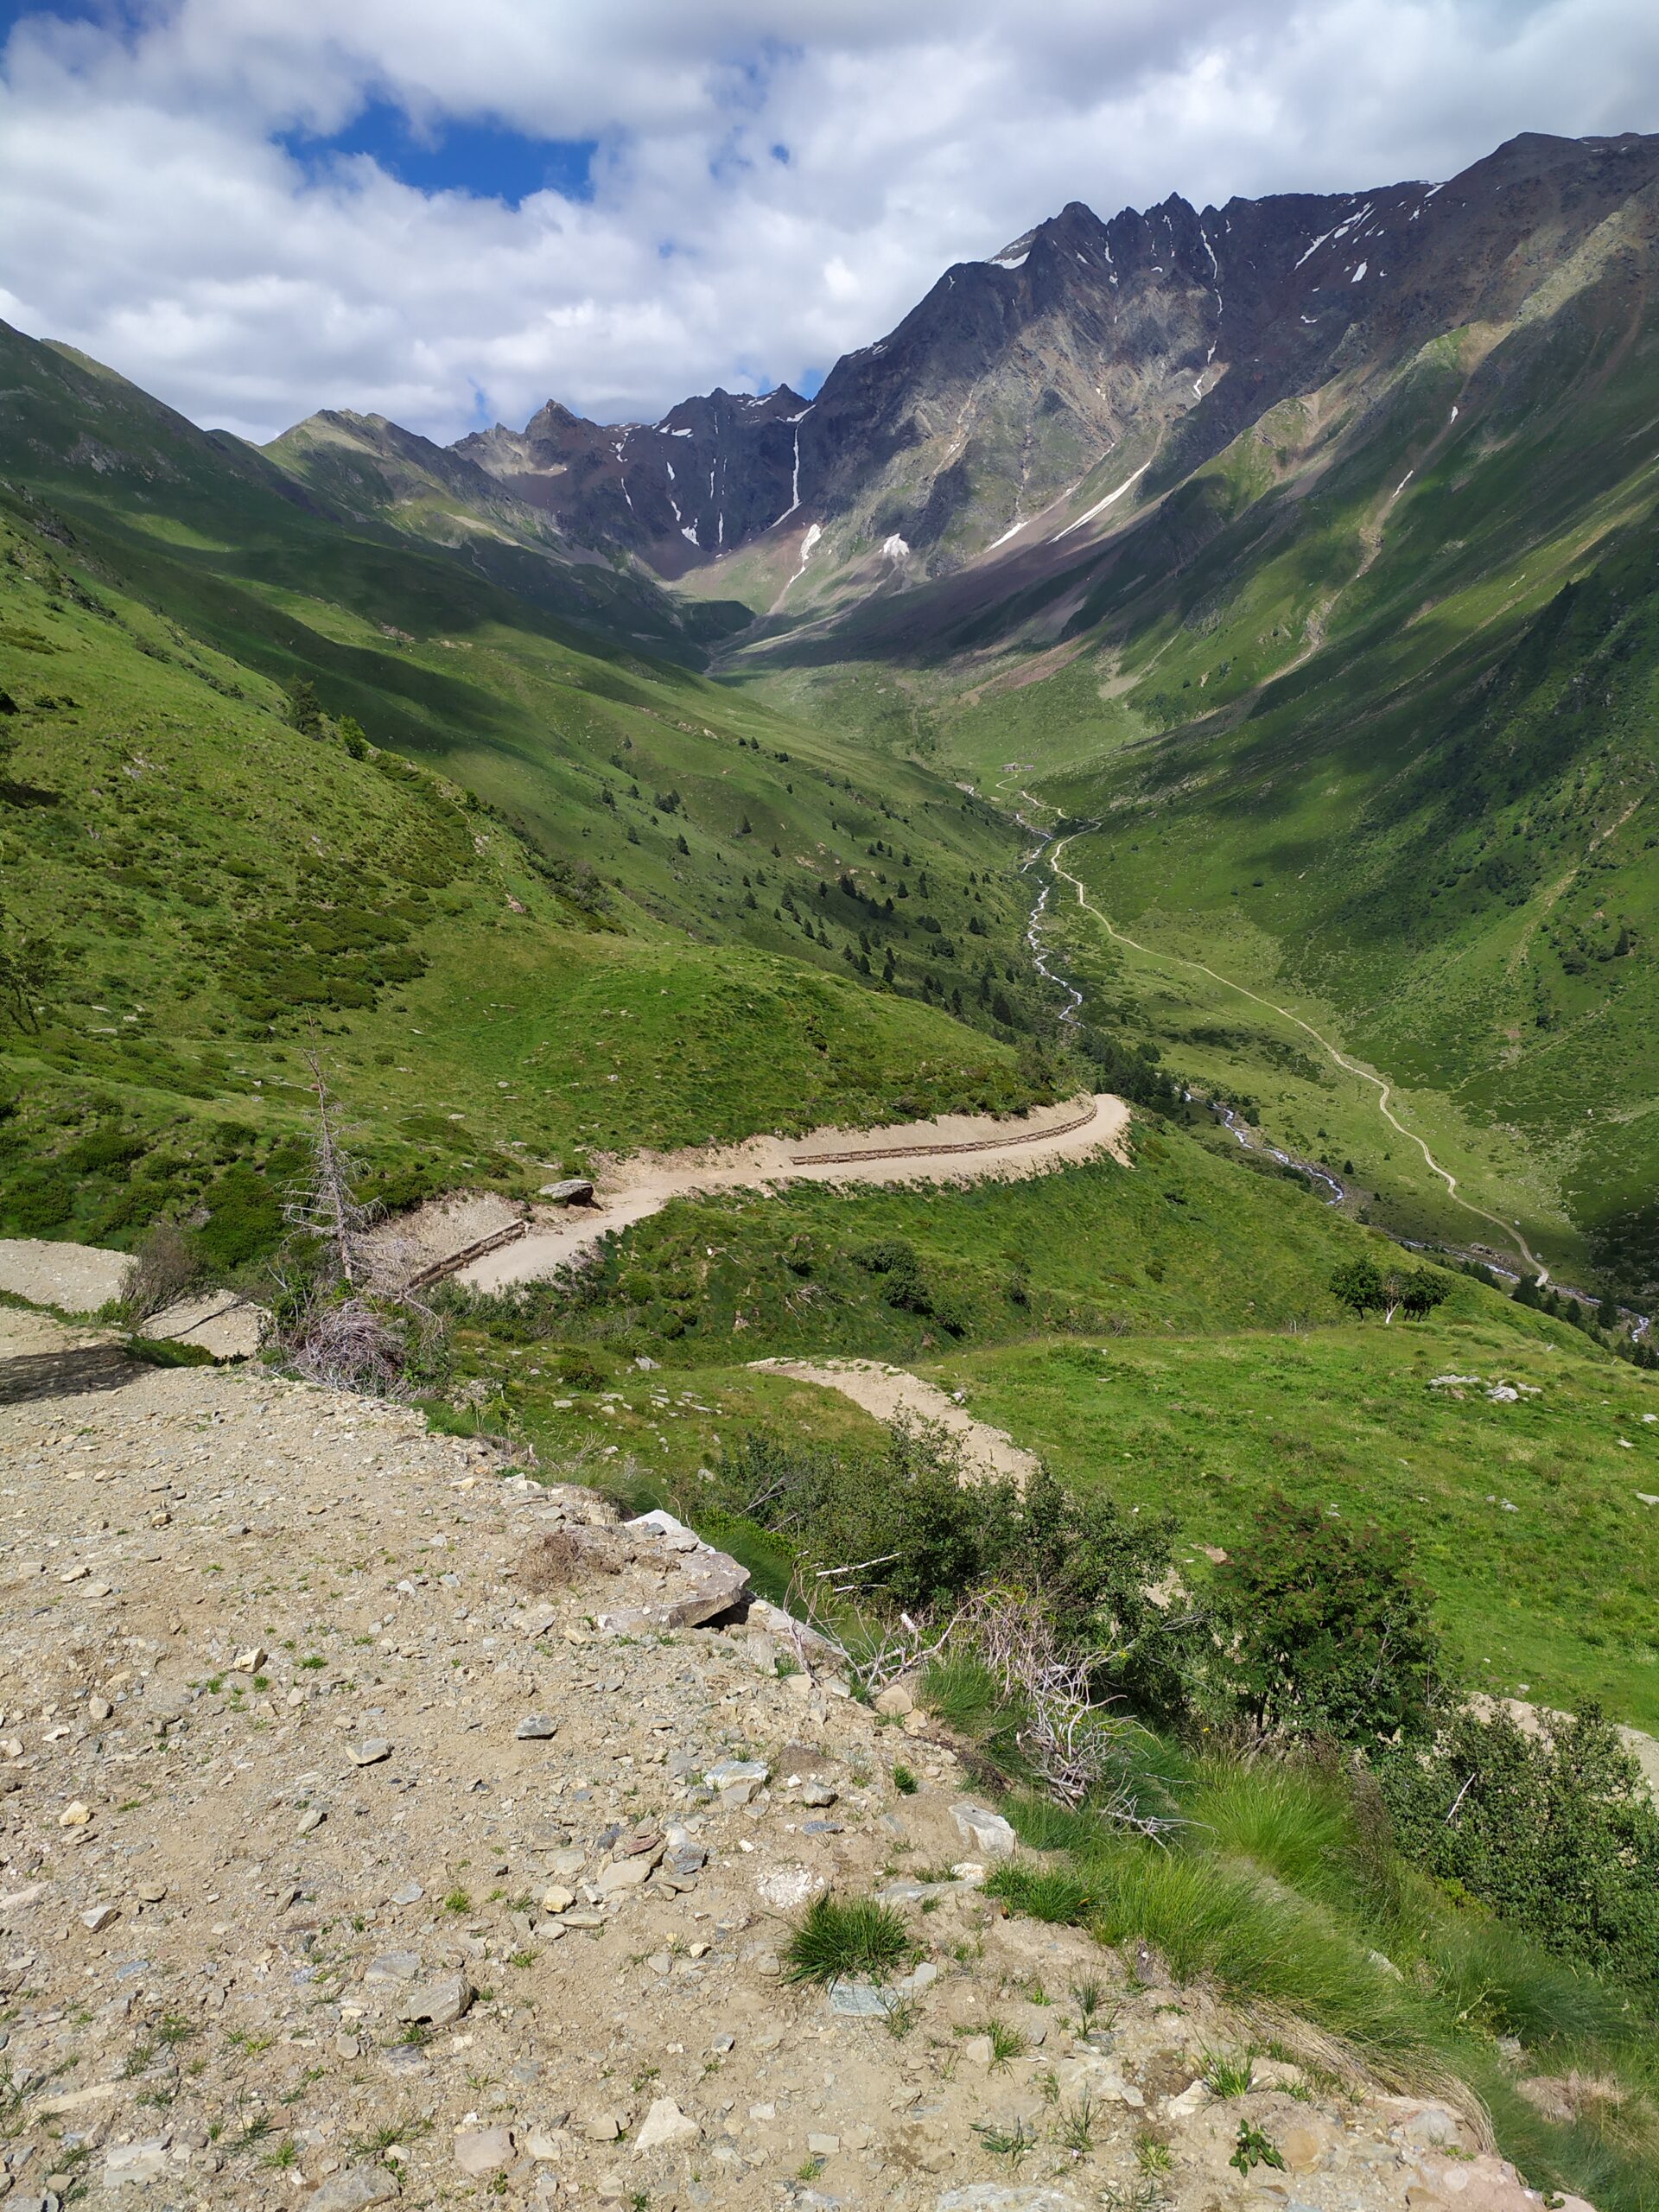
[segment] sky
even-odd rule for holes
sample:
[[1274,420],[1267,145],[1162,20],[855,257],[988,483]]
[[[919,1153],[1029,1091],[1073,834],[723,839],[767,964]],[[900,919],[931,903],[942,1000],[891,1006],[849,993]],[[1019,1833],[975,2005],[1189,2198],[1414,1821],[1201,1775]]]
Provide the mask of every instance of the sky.
[[1659,7],[1643,0],[0,0],[0,319],[101,359],[196,421],[264,440],[321,407],[378,412],[443,441],[500,419],[518,428],[550,396],[597,420],[653,420],[690,391],[814,389],[836,357],[890,329],[952,262],[985,257],[1074,198],[1106,215],[1179,193],[1198,205],[1276,190],[1342,191],[1408,178],[1443,179],[1522,129],[1573,135],[1659,130]]

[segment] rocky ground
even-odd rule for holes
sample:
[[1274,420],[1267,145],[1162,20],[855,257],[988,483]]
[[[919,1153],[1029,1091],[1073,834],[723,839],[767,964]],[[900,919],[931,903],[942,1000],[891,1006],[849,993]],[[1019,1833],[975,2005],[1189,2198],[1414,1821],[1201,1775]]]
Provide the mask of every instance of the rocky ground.
[[[376,2203],[892,2208],[892,2212],[1156,2212],[1536,2209],[1465,2117],[1258,2059],[1258,2087],[1229,2098],[1204,2085],[1211,2051],[1239,2049],[1239,2031],[1201,1991],[1172,1988],[1147,1954],[1122,1960],[1077,1933],[1007,1916],[980,1891],[981,1870],[1013,1840],[921,1715],[868,1710],[828,1670],[800,1669],[778,1615],[729,1605],[741,1573],[671,1522],[625,1528],[591,1491],[537,1486],[396,1408],[284,1383],[257,1370],[133,1368],[98,1336],[15,1310],[0,1313],[0,2190],[9,2212],[66,2202],[341,2212]],[[791,1986],[779,1960],[804,1905],[823,1888],[892,1897],[915,1932],[916,1966],[893,1987]],[[1284,2164],[1233,2167],[1241,2127],[1259,2129]]]

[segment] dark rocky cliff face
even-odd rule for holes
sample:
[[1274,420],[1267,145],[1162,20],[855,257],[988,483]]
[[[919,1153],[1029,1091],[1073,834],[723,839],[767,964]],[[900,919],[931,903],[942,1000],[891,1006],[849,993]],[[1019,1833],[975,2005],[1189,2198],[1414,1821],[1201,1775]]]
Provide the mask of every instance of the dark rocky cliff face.
[[1341,195],[1287,194],[1196,210],[1179,197],[1104,221],[1076,201],[990,259],[954,266],[890,334],[837,362],[812,404],[785,388],[758,400],[719,391],[683,402],[656,425],[596,425],[550,400],[520,435],[500,428],[461,440],[454,450],[582,544],[629,550],[669,577],[753,543],[779,525],[833,529],[842,559],[878,555],[898,574],[946,574],[1033,522],[1116,450],[1167,482],[1222,448],[1279,400],[1406,357],[1435,337],[1477,320],[1507,321],[1611,214],[1659,181],[1659,137],[1566,141],[1529,133],[1445,184],[1407,183]]
[[460,441],[454,451],[486,471],[521,500],[551,512],[569,537],[584,543],[617,546],[641,555],[663,575],[678,575],[700,557],[734,550],[785,518],[797,502],[797,435],[806,401],[784,386],[762,398],[716,391],[682,402],[655,425],[601,425],[577,416],[550,399],[519,435],[499,427]]

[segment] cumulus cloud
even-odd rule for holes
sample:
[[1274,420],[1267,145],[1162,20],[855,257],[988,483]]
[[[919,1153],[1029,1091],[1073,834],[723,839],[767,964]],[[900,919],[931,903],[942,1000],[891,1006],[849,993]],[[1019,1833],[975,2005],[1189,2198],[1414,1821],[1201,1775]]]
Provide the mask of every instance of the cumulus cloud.
[[[601,419],[653,418],[689,391],[801,380],[893,325],[952,260],[985,255],[1074,197],[1105,213],[1179,192],[1197,203],[1279,189],[1338,189],[1453,171],[1521,128],[1580,135],[1659,125],[1659,21],[1644,0],[610,0],[602,10],[565,0],[143,0],[105,22],[60,18],[42,3],[16,23],[0,61],[0,316],[105,359],[193,417],[264,437],[321,405],[381,412],[444,439],[486,420],[520,422],[549,394]],[[539,190],[514,205],[489,194],[490,165],[442,190],[402,182],[391,158],[329,151],[364,114],[389,112],[432,145],[454,124],[594,146],[588,197]]]

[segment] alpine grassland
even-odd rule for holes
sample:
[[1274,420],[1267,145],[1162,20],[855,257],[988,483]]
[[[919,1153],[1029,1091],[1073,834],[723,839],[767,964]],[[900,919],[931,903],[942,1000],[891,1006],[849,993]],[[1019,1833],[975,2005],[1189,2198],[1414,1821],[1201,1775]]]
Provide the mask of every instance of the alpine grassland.
[[647,661],[387,532],[357,536],[296,502],[267,463],[205,436],[102,370],[9,334],[5,349],[33,432],[31,483],[4,493],[0,816],[9,928],[48,957],[3,1038],[10,1084],[0,1227],[124,1243],[158,1214],[203,1209],[213,1263],[235,1267],[270,1249],[306,1105],[305,1055],[321,1049],[385,1204],[471,1179],[522,1189],[608,1151],[1020,1104],[1052,1095],[1056,1070],[1028,1048],[1044,1003],[1019,939],[1027,900],[1006,865],[1018,842],[999,817],[925,769],[872,778],[847,745],[744,706],[671,661]]
[[[282,697],[137,601],[97,583],[14,513],[4,531],[8,615],[0,639],[7,916],[54,947],[51,976],[10,1027],[5,1224],[14,1234],[65,1230],[109,1242],[234,1174],[261,1177],[304,1122],[305,1052],[319,1042],[368,1154],[410,1192],[472,1176],[518,1185],[600,1148],[682,1143],[957,1106],[1010,1107],[1033,1095],[1012,1044],[830,968],[657,925],[613,883],[531,844],[467,791],[378,747],[355,760],[338,740],[295,729]],[[798,892],[823,879],[804,861],[791,866]]]
[[[1600,2212],[1659,2212],[1658,1392],[1650,1320],[1659,1287],[1659,475],[1650,434],[1656,340],[1624,206],[1518,304],[1391,353],[1349,298],[1340,344],[1301,314],[1272,372],[1306,389],[1253,406],[1242,365],[1216,355],[1104,452],[1002,368],[954,479],[918,406],[878,487],[817,524],[795,505],[743,544],[671,584],[622,545],[588,547],[467,459],[373,417],[319,415],[264,449],[196,428],[94,361],[0,330],[0,1236],[115,1246],[142,1262],[116,1320],[137,1329],[186,1286],[232,1285],[270,1307],[266,1357],[310,1380],[387,1389],[497,1466],[675,1512],[823,1636],[793,1654],[893,1720],[883,1763],[906,1797],[922,1790],[908,1724],[944,1736],[1019,1831],[988,1886],[1010,1912],[1087,1930],[1136,1981],[1197,1985],[1230,2010],[1205,2072],[1223,2102],[1246,2095],[1257,2060],[1294,2058],[1309,2081],[1435,2091],[1545,2190],[1588,2194]],[[495,1293],[396,1272],[397,1217],[426,1197],[490,1191],[552,1205],[629,1154],[1054,1103],[1093,1090],[1128,1102],[1122,1150],[1016,1177],[932,1157],[912,1181],[713,1188],[569,1243],[566,1264]],[[897,1975],[910,1942],[887,1901],[830,1897],[779,1950],[798,1980]],[[921,1420],[877,1421],[803,1363],[880,1362],[1020,1448],[1020,1473]],[[971,278],[998,323],[1036,283],[1021,257]],[[880,505],[927,481],[930,509],[907,541]],[[1020,2030],[991,2021],[992,2063],[1020,2057]],[[912,327],[893,374],[940,359]],[[384,1275],[353,1268],[389,1215]],[[1167,2146],[1142,2139],[1148,2205]],[[1210,315],[1207,278],[1167,318]]]
[[[1103,916],[1146,950],[1126,950],[1088,915],[1067,917],[1065,943],[1105,1001],[1132,1006],[1185,1070],[1232,1093],[1245,1091],[1355,1165],[1387,1217],[1408,1230],[1500,1243],[1458,1206],[1375,1109],[1376,1088],[1344,1073],[1307,1035],[1258,1002],[1283,1005],[1397,1086],[1399,1116],[1461,1179],[1465,1195],[1569,1268],[1598,1269],[1643,1297],[1654,1159],[1643,1100],[1651,1088],[1653,896],[1650,723],[1659,647],[1652,595],[1651,488],[1642,473],[1606,481],[1619,425],[1562,404],[1546,464],[1521,478],[1491,433],[1452,422],[1465,376],[1427,367],[1306,500],[1296,499],[1293,452],[1248,496],[1184,578],[1129,589],[1061,674],[965,704],[943,741],[1021,785],[1078,833],[1064,856]],[[1530,391],[1505,390],[1505,410],[1542,404],[1534,364]],[[1093,758],[1077,760],[1078,725],[1096,730]]]
[[[1408,1236],[1517,1251],[1516,1230],[1543,1263],[1646,1308],[1659,1278],[1654,1128],[1654,700],[1659,670],[1648,374],[1659,341],[1615,223],[1554,276],[1514,323],[1448,331],[1408,359],[1345,372],[1268,409],[1185,474],[1178,440],[1152,469],[1160,496],[1092,547],[1062,541],[997,594],[995,568],[938,581],[730,657],[750,691],[798,713],[836,714],[893,759],[925,757],[1065,842],[1060,860],[1087,891],[1058,880],[1048,938],[1086,993],[1088,1017],[1151,1036],[1192,1082],[1257,1115],[1264,1133],[1350,1179],[1370,1217]],[[1327,1042],[1378,1079],[1344,1071]],[[1378,1111],[1384,1084],[1402,1133]]]

